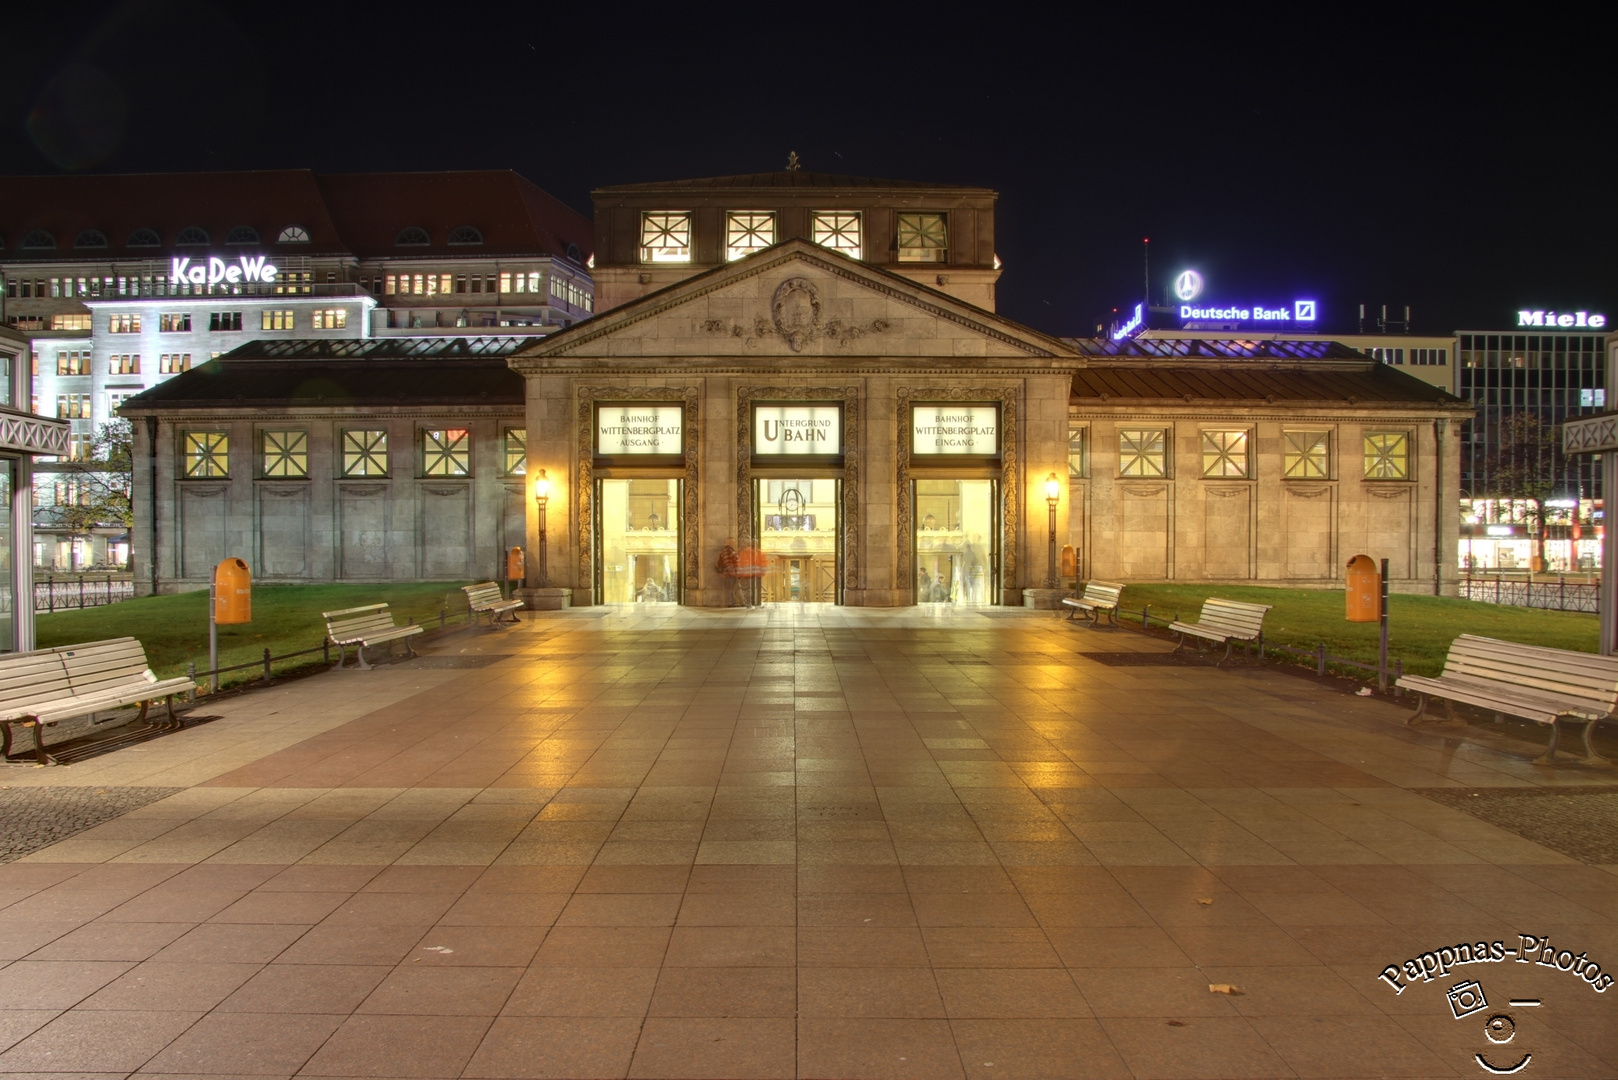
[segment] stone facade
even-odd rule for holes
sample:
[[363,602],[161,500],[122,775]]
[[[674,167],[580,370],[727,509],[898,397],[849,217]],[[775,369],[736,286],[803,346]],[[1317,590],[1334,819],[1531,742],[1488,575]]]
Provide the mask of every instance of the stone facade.
[[[1068,387],[1081,359],[1072,346],[1029,330],[940,291],[796,239],[676,284],[513,354],[510,365],[526,377],[530,468],[544,468],[551,481],[549,566],[552,584],[572,588],[574,604],[593,602],[592,502],[596,463],[591,441],[592,406],[599,401],[682,403],[687,415],[685,463],[660,472],[684,481],[685,603],[722,606],[726,587],[714,564],[725,537],[752,538],[752,481],[769,467],[752,455],[750,407],[761,402],[841,404],[845,447],[841,463],[806,470],[842,481],[840,576],[843,603],[858,606],[897,606],[915,602],[910,577],[909,480],[919,473],[899,448],[908,445],[908,403],[942,401],[996,403],[1001,406],[1001,451],[998,461],[926,466],[928,476],[988,476],[1000,484],[1000,603],[1020,603],[1023,588],[1040,583],[1045,542],[1042,528],[1031,541],[1026,526],[1033,505],[1044,522],[1044,478],[1066,470]],[[783,314],[785,292],[803,305],[798,315]],[[537,521],[530,526],[530,544],[537,544]]]

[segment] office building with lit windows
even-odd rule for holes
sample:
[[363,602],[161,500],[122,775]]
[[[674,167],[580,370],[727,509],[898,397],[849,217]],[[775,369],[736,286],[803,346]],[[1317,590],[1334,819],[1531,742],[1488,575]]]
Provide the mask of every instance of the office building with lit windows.
[[[71,423],[69,459],[91,458],[96,433],[129,397],[250,341],[545,335],[591,315],[595,302],[588,266],[591,232],[587,219],[510,171],[336,175],[293,171],[0,178],[0,321],[29,337],[34,407]],[[122,528],[99,529],[93,536],[69,537],[54,527],[50,511],[57,494],[50,462],[40,464],[40,533],[45,564],[66,569],[123,561]]]

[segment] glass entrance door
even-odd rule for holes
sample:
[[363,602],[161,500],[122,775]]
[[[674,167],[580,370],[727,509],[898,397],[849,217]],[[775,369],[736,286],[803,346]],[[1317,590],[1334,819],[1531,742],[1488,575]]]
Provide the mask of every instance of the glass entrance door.
[[766,560],[766,572],[759,585],[761,602],[840,603],[838,563],[841,546],[841,527],[837,511],[841,500],[841,481],[835,478],[807,479],[755,479],[756,537]]
[[993,480],[917,480],[913,482],[913,544],[915,572],[914,591],[917,604],[993,605],[999,602],[999,545],[998,482]]
[[678,604],[680,600],[683,538],[680,531],[681,481],[673,479],[599,479],[596,484],[594,514],[595,536],[595,593],[600,603]]

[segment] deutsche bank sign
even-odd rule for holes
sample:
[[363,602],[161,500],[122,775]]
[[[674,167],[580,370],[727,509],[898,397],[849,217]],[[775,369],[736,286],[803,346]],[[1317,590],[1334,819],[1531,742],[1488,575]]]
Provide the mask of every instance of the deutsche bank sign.
[[1182,321],[1226,321],[1284,323],[1312,323],[1317,321],[1317,303],[1313,300],[1295,300],[1290,308],[1285,307],[1269,308],[1261,306],[1198,307],[1190,305],[1182,305],[1178,311]]

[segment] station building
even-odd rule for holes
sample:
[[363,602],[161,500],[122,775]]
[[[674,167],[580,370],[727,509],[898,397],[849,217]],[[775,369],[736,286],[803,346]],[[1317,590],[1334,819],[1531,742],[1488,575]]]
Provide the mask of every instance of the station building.
[[29,354],[27,338],[0,327],[0,652],[29,650],[34,647],[33,620],[32,506],[31,485],[35,457],[56,456],[67,452],[68,423],[36,415],[29,406]]
[[[336,391],[317,401],[302,387],[335,361],[302,342],[240,349],[124,404],[153,468],[137,470],[136,574],[157,591],[191,587],[218,553],[267,543],[266,515],[288,510],[275,551],[307,547],[303,562],[274,563],[279,580],[373,580],[441,575],[498,576],[489,566],[520,530],[535,605],[626,603],[726,604],[731,589],[715,563],[727,539],[764,555],[763,599],[885,607],[917,604],[1054,605],[1061,582],[1058,549],[1078,548],[1085,578],[1339,586],[1349,556],[1388,557],[1396,590],[1453,592],[1458,428],[1469,410],[1444,390],[1333,342],[1259,343],[1237,338],[1125,343],[1057,339],[995,313],[994,191],[789,171],[601,189],[595,193],[598,311],[593,317],[497,354],[512,382],[495,381],[488,356],[434,356],[445,372],[477,363],[477,401],[441,379],[389,378],[390,394]],[[386,474],[351,474],[366,432],[387,435]],[[277,475],[290,444],[308,445],[297,477]],[[229,440],[210,462],[209,433]]]
[[30,339],[34,409],[69,422],[67,463],[41,462],[37,487],[42,564],[66,570],[124,561],[123,528],[101,529],[92,537],[70,535],[54,525],[52,506],[75,496],[73,461],[91,457],[94,434],[128,398],[248,342],[304,340],[340,341],[431,337],[542,336],[589,316],[595,304],[588,264],[592,240],[587,219],[510,171],[333,175],[290,171],[0,178],[0,320]]

